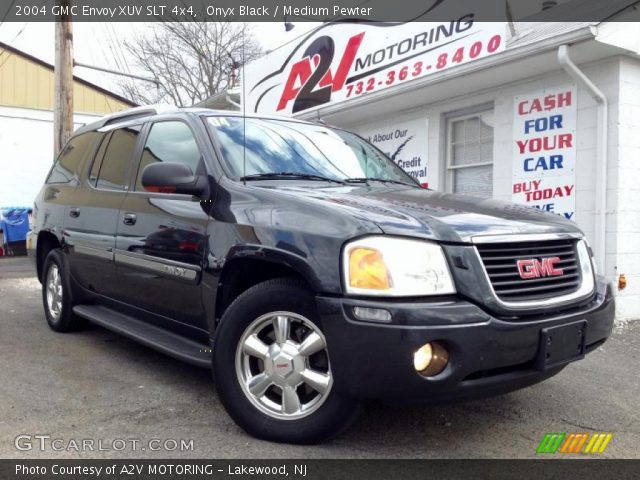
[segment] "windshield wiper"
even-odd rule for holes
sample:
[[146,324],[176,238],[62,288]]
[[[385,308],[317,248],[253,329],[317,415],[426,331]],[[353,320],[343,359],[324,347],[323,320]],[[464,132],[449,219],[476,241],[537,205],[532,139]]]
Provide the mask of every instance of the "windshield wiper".
[[270,172],[266,173],[260,173],[248,175],[240,178],[241,181],[254,180],[286,179],[302,179],[309,180],[326,181],[335,183],[344,184],[345,182],[341,180],[324,176],[299,172]]
[[380,178],[370,177],[358,177],[356,178],[349,178],[345,179],[345,182],[350,183],[363,183],[367,184],[370,181],[375,181],[385,183],[390,183],[399,184],[407,186],[419,187],[417,184],[412,184],[398,180]]

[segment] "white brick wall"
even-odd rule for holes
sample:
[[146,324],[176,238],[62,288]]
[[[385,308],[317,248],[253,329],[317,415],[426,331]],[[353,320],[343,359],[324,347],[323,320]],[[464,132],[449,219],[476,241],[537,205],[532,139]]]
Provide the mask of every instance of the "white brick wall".
[[[617,274],[624,273],[628,281],[628,288],[618,294],[618,319],[623,320],[640,317],[640,61],[625,57],[613,57],[579,67],[605,94],[609,102],[609,156],[606,229],[607,241],[605,260],[607,278],[617,281]],[[489,91],[448,99],[398,112],[396,119],[427,118],[429,127],[428,156],[431,186],[436,189],[444,189],[445,167],[445,115],[493,102],[495,117],[494,140],[494,197],[511,202],[512,168],[512,144],[513,96],[539,91],[544,88],[560,87],[572,83],[571,78],[558,67],[557,71],[526,81],[499,86]],[[578,87],[577,109],[576,220],[589,239],[593,238],[595,221],[596,142],[597,124],[597,105],[586,90]],[[373,124],[342,124],[347,128],[365,131]],[[393,124],[393,119],[385,118],[383,125]],[[338,115],[331,121],[340,124]]]
[[636,319],[640,318],[640,153],[640,61],[630,57],[620,57],[619,93],[620,101],[618,110],[616,139],[617,153],[616,163],[617,173],[616,208],[611,214],[617,227],[617,235],[608,233],[608,251],[612,253],[612,259],[619,274],[625,274],[628,284],[626,289],[617,294],[617,318],[621,320]]

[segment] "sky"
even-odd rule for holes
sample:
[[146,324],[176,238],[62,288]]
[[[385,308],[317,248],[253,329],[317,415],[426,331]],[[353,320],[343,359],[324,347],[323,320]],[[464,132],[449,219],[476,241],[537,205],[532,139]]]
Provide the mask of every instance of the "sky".
[[[124,47],[124,41],[142,33],[149,27],[149,23],[115,22],[75,22],[73,26],[74,40],[74,58],[78,62],[144,76],[144,71],[138,70]],[[45,22],[7,22],[0,25],[0,40],[42,60],[54,64],[54,23]],[[264,22],[253,24],[255,35],[265,51],[273,50],[284,44],[294,40],[320,24],[309,22],[297,22],[293,30],[286,33],[283,22]],[[79,77],[119,94],[118,84],[123,77],[76,66],[73,73]]]

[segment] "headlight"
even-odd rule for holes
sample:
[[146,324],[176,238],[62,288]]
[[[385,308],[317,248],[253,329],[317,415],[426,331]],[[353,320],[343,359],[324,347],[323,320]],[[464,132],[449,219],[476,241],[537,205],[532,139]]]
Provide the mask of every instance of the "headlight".
[[356,240],[347,244],[343,253],[343,269],[346,292],[352,294],[387,296],[418,296],[451,294],[456,292],[442,248],[437,244],[426,241],[380,236],[373,236]]

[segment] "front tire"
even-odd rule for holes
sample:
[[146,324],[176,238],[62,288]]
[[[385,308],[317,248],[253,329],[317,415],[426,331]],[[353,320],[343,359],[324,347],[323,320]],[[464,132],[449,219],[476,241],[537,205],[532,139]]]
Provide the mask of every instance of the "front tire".
[[85,324],[84,320],[72,313],[73,303],[73,298],[62,252],[58,247],[50,251],[45,259],[43,271],[42,294],[43,305],[47,322],[50,328],[57,332],[67,332],[81,329]]
[[343,431],[355,417],[359,402],[339,395],[333,385],[333,378],[327,348],[313,294],[292,279],[277,279],[264,282],[251,288],[238,297],[226,311],[215,334],[213,368],[214,379],[219,396],[227,411],[237,424],[253,436],[270,441],[303,444],[320,442]]

